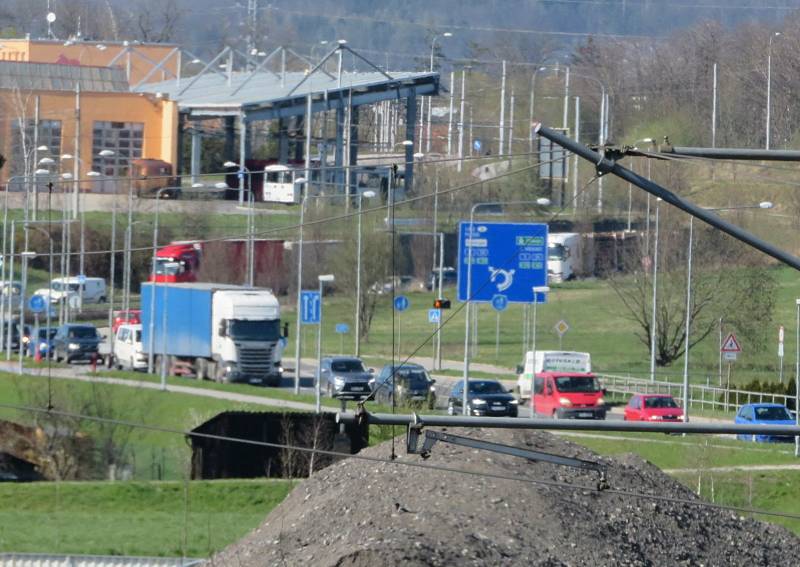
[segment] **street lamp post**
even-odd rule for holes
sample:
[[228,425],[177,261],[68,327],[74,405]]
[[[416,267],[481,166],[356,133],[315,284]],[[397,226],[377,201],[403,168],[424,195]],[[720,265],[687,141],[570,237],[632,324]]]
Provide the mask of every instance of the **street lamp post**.
[[319,322],[317,344],[317,364],[315,394],[315,409],[316,413],[320,413],[321,409],[321,365],[322,361],[323,307],[323,299],[324,283],[329,282],[333,282],[335,278],[333,274],[318,275],[320,304],[319,307]]
[[548,286],[533,286],[533,310],[532,333],[532,349],[534,361],[534,368],[531,375],[530,394],[531,417],[535,419],[535,383],[536,335],[536,327],[538,298],[539,294],[545,294],[549,293],[550,289]]
[[357,234],[357,259],[356,282],[356,304],[355,327],[355,356],[360,356],[360,337],[361,323],[360,319],[361,311],[361,286],[362,264],[362,219],[363,215],[362,204],[362,198],[372,199],[376,193],[372,191],[359,191],[358,197]]
[[245,172],[248,177],[248,186],[250,191],[252,192],[252,175],[250,170],[243,164],[239,164],[230,160],[223,163],[223,166],[227,168],[234,167],[239,168],[238,176],[239,180],[239,206],[244,206],[244,184]]
[[661,198],[657,198],[656,203],[655,230],[653,263],[653,285],[652,308],[652,314],[650,340],[650,381],[655,383],[656,349],[657,306],[657,286],[658,264],[658,247],[659,225],[659,215]]
[[766,121],[766,138],[765,149],[770,150],[770,136],[771,102],[771,69],[772,47],[772,42],[775,37],[781,36],[781,32],[774,32],[770,37],[768,47],[768,58],[767,81]]
[[[800,299],[796,299],[796,368],[795,385],[796,389],[795,402],[795,415],[796,425],[800,426]],[[800,437],[795,437],[795,457],[800,456]]]
[[521,205],[528,205],[533,204],[541,206],[550,206],[550,200],[546,198],[540,198],[535,200],[503,202],[487,202],[477,203],[472,206],[470,212],[470,218],[467,239],[467,275],[465,321],[464,356],[463,371],[463,387],[462,410],[463,415],[468,415],[468,396],[469,376],[470,354],[470,328],[471,310],[472,288],[471,284],[472,266],[472,235],[474,223],[474,216],[476,211],[479,207],[492,206]]
[[[426,151],[428,154],[431,150],[432,111],[432,97],[428,97],[427,120],[426,147]],[[430,72],[434,72],[434,55],[436,40],[440,36],[437,34],[433,36],[431,44],[430,61]],[[453,35],[451,32],[443,32],[440,37],[449,38]]]

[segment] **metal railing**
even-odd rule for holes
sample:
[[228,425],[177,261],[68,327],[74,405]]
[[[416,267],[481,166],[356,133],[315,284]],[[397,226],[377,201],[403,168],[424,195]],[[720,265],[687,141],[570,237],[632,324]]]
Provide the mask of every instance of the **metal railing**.
[[0,567],[189,567],[201,565],[202,560],[198,559],[184,558],[108,556],[78,555],[39,554],[31,553],[12,553],[0,553]]
[[[734,412],[742,405],[748,403],[776,403],[788,406],[789,400],[794,400],[794,396],[764,392],[757,392],[694,384],[689,385],[689,408],[713,410],[727,412]],[[683,405],[683,384],[663,381],[651,382],[649,379],[618,375],[598,373],[595,375],[602,380],[603,385],[609,392],[620,394],[648,393],[653,394],[670,394]]]

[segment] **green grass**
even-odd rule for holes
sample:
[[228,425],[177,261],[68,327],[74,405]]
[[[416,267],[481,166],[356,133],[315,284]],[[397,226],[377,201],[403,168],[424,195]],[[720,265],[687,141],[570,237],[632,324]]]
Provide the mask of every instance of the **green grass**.
[[85,554],[205,557],[235,541],[260,524],[266,515],[285,498],[294,485],[291,481],[253,481],[131,482],[54,482],[23,484],[0,483],[0,551]]

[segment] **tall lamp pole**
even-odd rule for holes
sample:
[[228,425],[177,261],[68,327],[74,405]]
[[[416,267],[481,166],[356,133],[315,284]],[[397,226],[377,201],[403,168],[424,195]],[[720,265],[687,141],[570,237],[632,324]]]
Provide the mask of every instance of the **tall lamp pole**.
[[659,225],[659,215],[661,198],[657,198],[656,203],[655,228],[653,264],[653,284],[651,329],[650,340],[650,381],[655,383],[656,351],[657,306],[657,286],[658,264],[658,247]]
[[772,47],[772,42],[775,37],[781,36],[781,32],[774,32],[770,37],[768,47],[768,54],[767,85],[766,117],[766,138],[765,149],[770,150],[770,133],[771,111],[771,69]]
[[545,294],[549,293],[550,289],[548,286],[533,286],[533,310],[532,333],[532,349],[534,360],[534,370],[531,375],[530,394],[531,417],[535,419],[535,383],[536,335],[536,328],[537,312],[538,298],[540,294]]
[[360,356],[360,339],[361,323],[360,319],[361,311],[361,286],[362,264],[362,224],[363,210],[362,208],[363,198],[371,199],[376,195],[374,191],[358,191],[358,198],[357,231],[357,259],[356,282],[356,303],[355,326],[355,356]]
[[[431,138],[432,120],[431,97],[428,97],[427,120],[426,147],[426,152],[431,152]],[[438,34],[433,36],[431,44],[430,61],[430,72],[434,72],[434,60],[436,40],[440,36]],[[449,38],[453,35],[451,32],[443,32],[440,37]]]
[[318,275],[320,304],[319,307],[319,322],[317,344],[317,360],[318,364],[316,373],[315,396],[315,409],[316,413],[320,413],[321,409],[321,371],[322,355],[323,313],[323,299],[324,283],[333,282],[335,278],[333,274]]

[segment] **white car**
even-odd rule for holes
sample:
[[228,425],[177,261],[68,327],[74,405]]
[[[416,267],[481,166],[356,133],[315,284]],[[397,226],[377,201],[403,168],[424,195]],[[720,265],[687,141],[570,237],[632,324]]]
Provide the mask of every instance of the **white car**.
[[118,369],[123,369],[135,370],[146,369],[148,365],[147,355],[143,352],[142,337],[142,324],[123,324],[118,327],[113,346],[113,364]]

